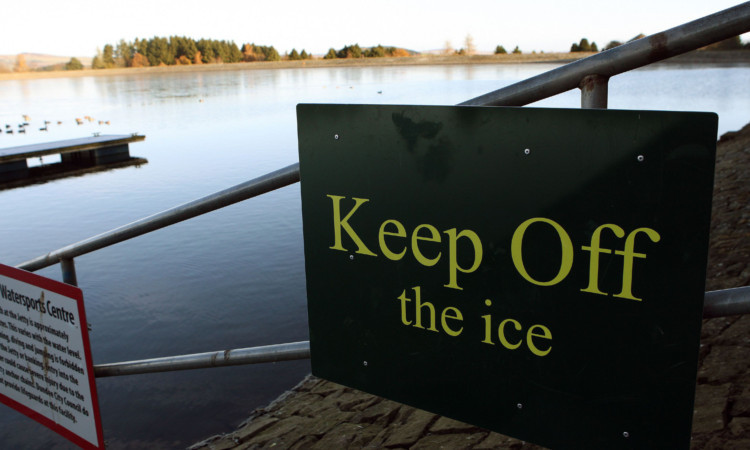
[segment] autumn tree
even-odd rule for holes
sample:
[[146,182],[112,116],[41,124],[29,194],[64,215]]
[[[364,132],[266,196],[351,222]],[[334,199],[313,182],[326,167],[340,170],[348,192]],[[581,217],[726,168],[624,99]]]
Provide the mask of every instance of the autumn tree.
[[147,67],[150,65],[149,61],[147,57],[140,53],[136,52],[133,56],[132,60],[131,61],[131,67],[137,68],[138,67]]
[[247,44],[243,44],[241,51],[242,55],[242,60],[246,62],[250,62],[259,60],[254,50],[254,44]]
[[454,50],[450,41],[448,40],[446,40],[444,46],[443,53],[447,55],[449,55],[454,54]]
[[476,49],[473,38],[469,33],[465,38],[464,47],[464,53],[468,55],[472,55],[476,53]]
[[249,62],[256,61],[279,61],[281,57],[276,49],[272,46],[263,46],[252,43],[250,44],[244,44],[239,54],[241,55],[241,60]]
[[21,54],[18,54],[16,58],[16,62],[14,67],[14,71],[17,72],[27,72],[29,69],[27,65],[25,55]]

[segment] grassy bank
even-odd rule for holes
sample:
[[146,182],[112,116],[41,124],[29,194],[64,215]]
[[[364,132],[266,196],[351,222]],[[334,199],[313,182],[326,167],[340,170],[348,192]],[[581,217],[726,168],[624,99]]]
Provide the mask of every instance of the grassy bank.
[[[594,53],[577,52],[575,53],[545,53],[486,55],[424,55],[409,57],[368,58],[352,59],[322,59],[268,62],[255,62],[223,64],[181,65],[134,68],[121,68],[94,70],[89,69],[77,71],[53,71],[10,73],[0,73],[0,81],[5,80],[121,75],[222,71],[331,67],[398,66],[436,65],[503,64],[534,63],[567,63],[593,55]],[[694,51],[663,61],[663,63],[696,64],[750,64],[750,51]]]
[[532,53],[530,54],[481,55],[462,56],[458,55],[424,55],[409,57],[370,58],[350,59],[318,59],[308,60],[222,64],[182,65],[133,68],[122,68],[93,70],[89,69],[77,71],[25,72],[19,73],[0,73],[0,80],[8,80],[71,77],[147,74],[218,71],[304,68],[329,67],[378,66],[439,65],[541,63],[548,62],[561,63],[573,61],[590,55],[590,53]]

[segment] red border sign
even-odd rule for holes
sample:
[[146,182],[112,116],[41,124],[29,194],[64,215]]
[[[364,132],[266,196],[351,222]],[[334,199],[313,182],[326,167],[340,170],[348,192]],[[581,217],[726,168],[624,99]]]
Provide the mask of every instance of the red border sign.
[[89,449],[104,448],[103,436],[82,292],[79,288],[18,269],[0,264],[0,401],[44,425],[81,447]]

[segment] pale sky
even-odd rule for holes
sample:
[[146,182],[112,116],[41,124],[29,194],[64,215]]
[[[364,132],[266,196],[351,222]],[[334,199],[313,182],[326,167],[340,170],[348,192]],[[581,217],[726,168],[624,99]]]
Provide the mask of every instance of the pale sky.
[[[566,51],[583,37],[603,48],[611,40],[625,41],[640,33],[649,35],[739,4],[740,0],[631,0],[627,1],[483,0],[387,0],[375,2],[359,2],[355,0],[254,1],[250,0],[190,0],[172,1],[150,0],[36,0],[28,2],[9,0],[0,9],[0,56],[26,52],[68,56],[92,56],[107,43],[116,44],[119,40],[173,35],[234,41],[239,46],[247,42],[274,46],[281,54],[294,48],[315,54],[357,43],[363,48],[379,44],[397,46],[419,51],[443,49],[448,41],[456,49],[463,46],[467,35],[471,35],[478,52],[491,52],[499,43],[509,51],[518,45],[522,51]],[[750,35],[744,34],[743,41],[748,43]]]

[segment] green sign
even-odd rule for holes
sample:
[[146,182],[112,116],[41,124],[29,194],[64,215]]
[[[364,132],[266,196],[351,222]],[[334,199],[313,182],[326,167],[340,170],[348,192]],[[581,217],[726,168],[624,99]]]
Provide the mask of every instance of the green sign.
[[316,376],[545,446],[560,448],[689,448],[707,256],[717,125],[716,114],[678,112],[417,106],[299,105],[297,111],[312,370]]

